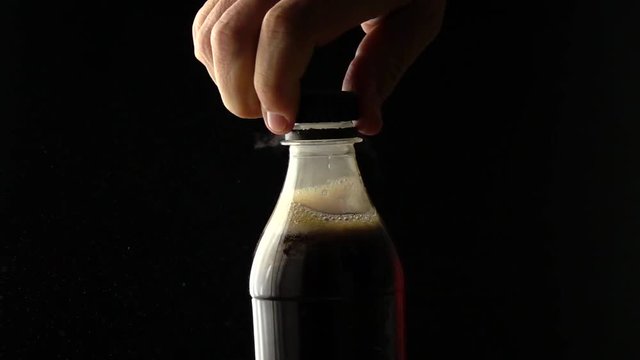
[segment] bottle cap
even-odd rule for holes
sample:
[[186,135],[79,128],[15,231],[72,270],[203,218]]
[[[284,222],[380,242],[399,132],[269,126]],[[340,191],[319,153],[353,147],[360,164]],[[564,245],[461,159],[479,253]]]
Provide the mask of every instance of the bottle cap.
[[359,117],[357,97],[354,92],[346,91],[302,91],[300,98],[300,104],[298,114],[295,123],[339,122],[348,121],[354,121]]
[[300,98],[300,104],[298,114],[292,131],[285,135],[285,140],[311,140],[332,139],[353,138],[358,136],[354,121],[359,118],[358,104],[358,100],[355,92],[345,91],[302,91]]

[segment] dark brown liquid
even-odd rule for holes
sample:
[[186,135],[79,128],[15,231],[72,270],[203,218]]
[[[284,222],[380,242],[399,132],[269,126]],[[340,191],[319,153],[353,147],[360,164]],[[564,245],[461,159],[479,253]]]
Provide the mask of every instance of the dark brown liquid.
[[264,270],[273,272],[261,289],[262,293],[253,295],[254,323],[257,360],[339,360],[343,359],[398,360],[404,359],[403,281],[401,267],[392,243],[387,234],[381,227],[370,226],[318,231],[293,235],[279,235],[279,246],[264,259]]

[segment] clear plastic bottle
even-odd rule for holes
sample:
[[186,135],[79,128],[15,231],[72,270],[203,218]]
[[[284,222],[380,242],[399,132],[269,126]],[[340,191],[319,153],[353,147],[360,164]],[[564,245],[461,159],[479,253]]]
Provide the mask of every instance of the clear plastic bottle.
[[354,94],[345,92],[306,95],[301,101],[299,115],[293,131],[286,135],[283,145],[289,146],[289,164],[281,194],[256,248],[250,275],[250,293],[252,297],[255,351],[257,360],[316,360],[367,359],[404,360],[404,286],[402,267],[392,241],[381,218],[370,200],[360,174],[354,146],[362,140],[355,130],[353,120],[357,118],[357,104]]

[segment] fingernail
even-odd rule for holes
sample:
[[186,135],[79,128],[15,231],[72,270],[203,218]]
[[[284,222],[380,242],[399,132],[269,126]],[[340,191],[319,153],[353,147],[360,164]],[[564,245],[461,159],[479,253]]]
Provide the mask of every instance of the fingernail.
[[276,113],[271,112],[267,112],[266,123],[270,130],[276,133],[282,133],[287,129],[289,125],[289,121],[283,115]]

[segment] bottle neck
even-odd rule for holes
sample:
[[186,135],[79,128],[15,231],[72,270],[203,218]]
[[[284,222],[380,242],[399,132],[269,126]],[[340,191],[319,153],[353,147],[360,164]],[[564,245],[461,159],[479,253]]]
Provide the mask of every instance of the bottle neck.
[[354,144],[362,140],[358,138],[336,140],[298,141],[286,143],[290,146],[289,164],[281,198],[284,202],[299,202],[327,213],[366,213],[373,210],[359,171]]
[[303,188],[317,186],[321,186],[329,182],[346,177],[359,177],[360,175],[355,155],[354,142],[351,140],[343,140],[341,141],[329,141],[308,143],[308,141],[301,141],[290,145],[289,154],[289,161],[286,182],[294,182],[285,185],[292,185],[296,188]]

